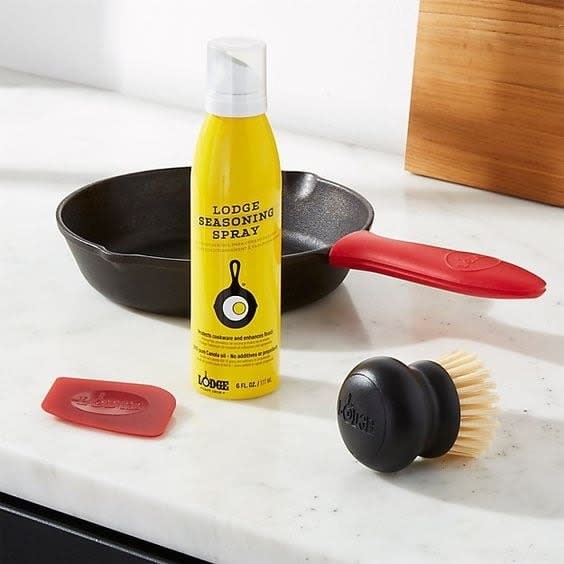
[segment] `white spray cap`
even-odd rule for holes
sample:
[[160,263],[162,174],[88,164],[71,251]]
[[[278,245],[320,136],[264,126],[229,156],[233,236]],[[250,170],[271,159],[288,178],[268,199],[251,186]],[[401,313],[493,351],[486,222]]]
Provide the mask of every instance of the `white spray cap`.
[[220,38],[208,42],[207,67],[207,91],[205,108],[208,113],[220,116],[231,117],[242,117],[259,115],[266,112],[266,44],[259,40],[240,38]]

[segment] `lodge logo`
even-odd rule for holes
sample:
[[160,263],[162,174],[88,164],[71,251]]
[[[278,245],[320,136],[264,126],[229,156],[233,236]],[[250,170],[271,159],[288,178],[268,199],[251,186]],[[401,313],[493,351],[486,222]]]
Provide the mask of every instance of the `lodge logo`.
[[77,409],[87,412],[106,415],[129,415],[137,413],[144,410],[148,407],[148,403],[146,399],[133,393],[113,390],[99,390],[97,391],[90,391],[80,392],[74,395],[71,399],[71,405]]
[[203,387],[210,390],[229,391],[229,380],[221,380],[210,378],[207,374],[206,370],[204,376],[198,374],[198,384]]
[[342,420],[345,423],[357,429],[362,432],[372,435],[376,435],[376,422],[368,415],[359,411],[352,401],[352,394],[349,392],[346,403],[342,404],[340,397],[338,401],[338,415]]

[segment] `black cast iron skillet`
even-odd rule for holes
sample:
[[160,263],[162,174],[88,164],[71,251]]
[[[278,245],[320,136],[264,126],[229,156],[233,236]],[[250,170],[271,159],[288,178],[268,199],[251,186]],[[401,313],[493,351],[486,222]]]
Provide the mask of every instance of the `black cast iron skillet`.
[[[457,292],[488,297],[524,298],[539,296],[544,290],[544,281],[518,267],[489,257],[387,239],[368,232],[374,217],[373,209],[366,199],[348,188],[306,172],[283,172],[282,310],[290,310],[322,298],[338,287],[351,268],[373,271]],[[57,210],[57,222],[83,274],[93,287],[115,302],[145,311],[180,316],[189,315],[189,204],[190,168],[170,168],[128,174],[99,181],[77,190],[62,201]]]
[[[57,210],[57,221],[83,274],[92,286],[115,302],[145,311],[182,316],[189,315],[189,206],[190,168],[172,168],[134,173],[102,180],[81,188],[62,201]],[[373,220],[373,208],[363,197],[346,188],[304,172],[283,172],[283,224],[282,299],[284,310],[296,308],[321,298],[337,288],[347,274],[347,270],[330,266],[320,249],[329,249],[333,242],[352,231],[369,229]]]

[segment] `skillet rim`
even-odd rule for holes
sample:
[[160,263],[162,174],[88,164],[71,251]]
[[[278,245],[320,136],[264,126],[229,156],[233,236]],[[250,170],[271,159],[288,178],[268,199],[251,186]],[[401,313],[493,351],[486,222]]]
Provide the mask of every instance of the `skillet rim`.
[[[93,189],[106,182],[143,175],[183,170],[190,174],[191,166],[183,167],[169,167],[157,169],[151,169],[122,174],[97,180],[81,187],[68,194],[58,205],[56,209],[56,219],[59,230],[64,237],[69,241],[109,262],[122,263],[133,263],[149,265],[157,267],[174,267],[181,268],[190,263],[190,258],[180,258],[166,257],[140,253],[124,253],[113,251],[101,244],[90,241],[76,233],[64,222],[63,215],[66,207],[82,193]],[[332,186],[353,196],[366,212],[367,218],[363,225],[357,229],[348,232],[347,235],[356,231],[370,230],[374,219],[374,209],[368,200],[358,192],[349,187],[307,171],[291,170],[283,170],[281,174],[295,174],[312,176],[316,180]],[[282,255],[282,258],[287,260],[317,254],[327,254],[333,245],[327,245],[320,248]]]

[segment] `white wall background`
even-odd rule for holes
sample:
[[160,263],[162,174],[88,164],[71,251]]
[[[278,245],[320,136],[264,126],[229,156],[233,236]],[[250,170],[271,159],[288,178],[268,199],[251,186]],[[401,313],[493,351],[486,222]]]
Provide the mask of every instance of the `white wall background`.
[[221,35],[249,35],[263,38],[268,43],[270,116],[276,126],[398,153],[403,153],[406,135],[418,6],[417,0],[0,0],[0,66],[92,85],[140,97],[196,109],[202,109],[205,74],[205,43],[209,38]]

